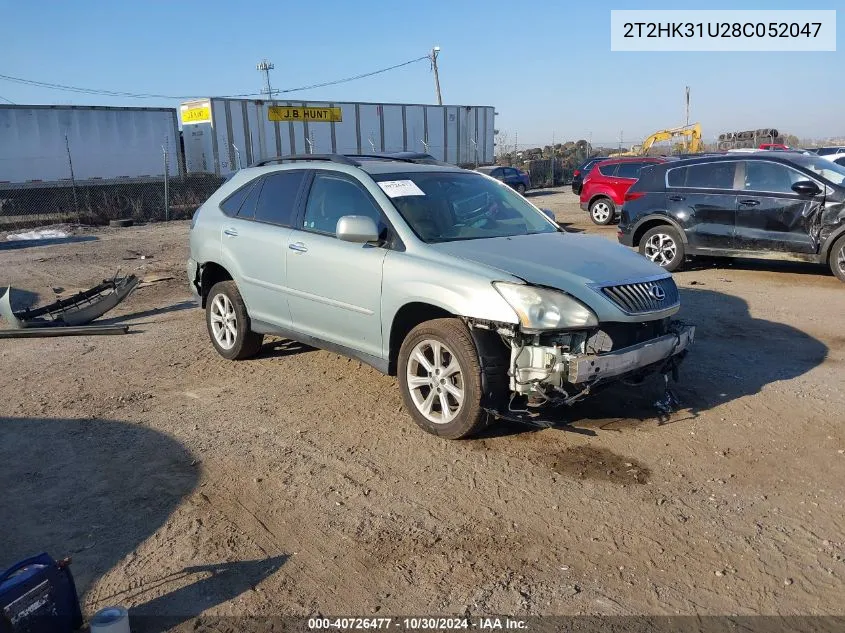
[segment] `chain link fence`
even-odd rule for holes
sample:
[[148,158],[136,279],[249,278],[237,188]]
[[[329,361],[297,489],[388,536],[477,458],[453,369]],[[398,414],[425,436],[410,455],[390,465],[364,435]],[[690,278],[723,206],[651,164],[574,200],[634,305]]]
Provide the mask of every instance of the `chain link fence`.
[[[148,222],[190,218],[195,210],[223,183],[224,179],[213,175],[199,175],[183,176],[178,164],[179,157],[162,148],[162,175],[136,178],[92,179],[81,181],[74,177],[73,161],[68,149],[66,177],[56,180],[54,175],[52,180],[11,183],[0,182],[0,231],[5,232],[61,223],[104,225],[114,220],[131,220],[135,222]],[[45,166],[44,172],[55,174],[55,165]]]

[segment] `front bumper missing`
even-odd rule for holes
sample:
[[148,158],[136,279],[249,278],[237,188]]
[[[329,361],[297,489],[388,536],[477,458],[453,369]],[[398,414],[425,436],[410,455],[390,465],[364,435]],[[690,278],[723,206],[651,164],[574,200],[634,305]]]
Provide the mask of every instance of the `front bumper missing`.
[[597,387],[619,381],[637,381],[649,374],[657,372],[677,378],[677,368],[694,340],[695,327],[674,321],[666,333],[643,342],[612,351],[580,352],[569,351],[569,347],[593,348],[599,349],[612,342],[608,337],[591,339],[590,347],[584,339],[579,343],[574,335],[567,340],[550,341],[550,345],[519,345],[512,342],[510,380],[511,397],[522,396],[528,398],[528,406],[540,406],[544,404],[572,404],[594,392]]
[[567,359],[567,382],[576,385],[595,382],[631,374],[682,354],[694,342],[695,326],[678,326],[677,331],[649,341],[615,351],[596,355],[572,356]]

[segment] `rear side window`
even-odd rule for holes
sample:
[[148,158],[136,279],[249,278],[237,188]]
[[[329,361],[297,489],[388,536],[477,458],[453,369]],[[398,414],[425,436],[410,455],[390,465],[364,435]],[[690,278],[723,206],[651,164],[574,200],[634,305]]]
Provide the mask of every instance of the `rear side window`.
[[292,226],[299,192],[305,173],[304,171],[282,171],[265,176],[263,186],[255,208],[255,220],[272,224],[287,226]]
[[224,214],[230,217],[233,217],[237,215],[244,201],[255,185],[255,180],[253,180],[238,189],[224,200],[220,205],[220,207]]
[[734,189],[734,180],[735,162],[720,162],[695,165],[670,169],[667,174],[667,186],[672,187],[700,188],[711,189]]
[[264,178],[259,178],[255,183],[240,208],[238,215],[239,218],[250,219],[254,219],[256,206],[263,186]]
[[579,169],[587,174],[597,162],[605,159],[600,159],[592,158],[584,162]]
[[598,169],[600,173],[604,176],[608,177],[612,177],[616,175],[619,164],[615,163],[608,165],[599,165]]
[[620,163],[616,172],[616,177],[623,178],[638,178],[640,170],[643,166],[643,163],[637,162],[630,162],[626,163]]

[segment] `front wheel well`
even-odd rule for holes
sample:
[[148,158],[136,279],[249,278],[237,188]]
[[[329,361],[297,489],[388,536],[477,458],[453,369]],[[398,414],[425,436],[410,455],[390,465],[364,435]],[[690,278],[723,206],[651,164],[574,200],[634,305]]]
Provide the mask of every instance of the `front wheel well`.
[[632,247],[638,247],[643,236],[647,231],[655,227],[663,225],[673,228],[679,231],[682,240],[686,243],[685,233],[670,222],[659,218],[653,219],[645,222],[635,230],[632,240]]
[[389,342],[389,354],[388,371],[389,375],[396,375],[399,351],[405,338],[416,326],[424,322],[436,319],[454,317],[455,315],[444,309],[434,305],[422,302],[412,302],[401,307],[394,316],[391,326]]
[[198,289],[201,299],[201,306],[205,308],[208,295],[211,289],[216,283],[233,279],[230,273],[222,266],[214,262],[207,262],[200,267],[199,278],[199,285]]

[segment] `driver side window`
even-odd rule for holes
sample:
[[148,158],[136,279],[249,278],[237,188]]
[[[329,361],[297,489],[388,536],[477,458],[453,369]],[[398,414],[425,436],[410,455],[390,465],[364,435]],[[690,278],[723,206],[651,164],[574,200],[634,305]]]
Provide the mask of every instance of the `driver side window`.
[[380,211],[360,184],[341,174],[318,172],[313,181],[301,228],[306,230],[335,236],[337,223],[341,217],[349,215],[367,216],[373,219],[378,228],[379,234],[386,228],[382,220]]
[[745,190],[754,191],[793,194],[792,188],[793,183],[808,179],[798,172],[778,163],[763,161],[747,161],[745,175]]

